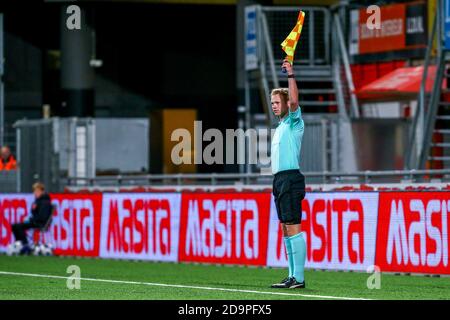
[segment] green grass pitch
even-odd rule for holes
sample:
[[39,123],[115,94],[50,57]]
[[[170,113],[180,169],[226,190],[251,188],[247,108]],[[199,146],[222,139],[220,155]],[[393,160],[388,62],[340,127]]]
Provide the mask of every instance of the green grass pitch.
[[[433,277],[381,274],[381,288],[369,290],[366,285],[369,274],[354,272],[313,271],[308,269],[305,273],[307,288],[292,290],[287,289],[279,290],[269,288],[270,284],[283,278],[287,272],[283,269],[189,264],[164,263],[60,257],[10,257],[0,254],[0,300],[13,299],[163,299],[257,299],[261,300],[284,299],[328,299],[351,298],[380,299],[450,299],[450,277]],[[67,289],[67,268],[71,265],[78,265],[81,271],[81,289]],[[43,277],[29,276],[37,274]],[[106,281],[94,281],[100,279]]]

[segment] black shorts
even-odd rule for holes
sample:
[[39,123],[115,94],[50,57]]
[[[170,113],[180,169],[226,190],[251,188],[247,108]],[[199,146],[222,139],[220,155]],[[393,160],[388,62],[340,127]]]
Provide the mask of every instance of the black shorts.
[[276,173],[273,182],[273,193],[277,212],[280,222],[287,224],[300,224],[302,216],[302,207],[301,203],[305,196],[305,179],[303,174],[298,170],[287,170]]

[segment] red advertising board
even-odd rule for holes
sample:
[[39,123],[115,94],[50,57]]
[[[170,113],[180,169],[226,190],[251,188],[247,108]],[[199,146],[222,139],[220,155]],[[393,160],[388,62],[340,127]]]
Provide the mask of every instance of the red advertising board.
[[450,203],[450,192],[386,192],[380,193],[379,204],[379,213],[377,237],[376,264],[384,271],[444,274],[450,274],[449,257],[449,239],[448,234]]
[[103,199],[103,215],[101,232],[100,257],[113,258],[167,261],[177,261],[178,247],[180,204],[181,195],[177,193],[122,193],[120,194],[104,194]]
[[55,255],[88,256],[99,256],[100,230],[102,215],[102,194],[51,194],[52,202],[56,207],[51,227],[51,238],[54,242],[55,250]]
[[270,193],[247,193],[229,194],[207,193],[201,194],[187,193],[182,195],[180,223],[179,256],[179,261],[230,264],[259,265],[264,266],[266,262],[270,203]]
[[363,62],[412,58],[413,57],[423,57],[424,51],[427,45],[428,34],[427,7],[426,2],[422,1],[414,1],[414,2],[390,4],[381,6],[372,6],[365,8],[351,10],[350,15],[350,20],[349,51],[355,60]]
[[383,6],[380,8],[381,28],[377,29],[369,29],[367,22],[372,14],[363,9],[359,11],[359,54],[402,49],[405,47],[405,40],[406,36],[405,27],[406,8],[405,4],[392,4],[394,5]]
[[[353,270],[365,270],[374,263],[375,242],[378,201],[378,193],[370,192],[355,192],[345,193],[309,193],[302,202],[302,229],[304,233],[307,247],[307,258],[306,267],[322,269]],[[269,235],[268,255],[267,266],[287,266],[281,230],[276,215],[274,206],[271,215]]]
[[[91,256],[107,258],[210,263],[286,267],[287,263],[282,234],[271,193],[267,192],[243,193],[117,193],[95,194],[51,194],[52,202],[56,207],[50,231],[46,234],[45,239],[52,242],[56,255]],[[311,192],[302,202],[302,226],[307,246],[307,268],[364,271],[376,264],[384,272],[403,272],[437,274],[450,274],[449,257],[449,229],[450,192]],[[0,195],[0,252],[4,252],[14,240],[10,225],[29,219],[29,209],[34,199],[31,194]]]
[[11,225],[15,223],[23,222],[27,218],[29,209],[33,200],[32,195],[18,194],[7,194],[1,195],[0,193],[0,252],[5,251],[8,245],[14,241],[11,229]]

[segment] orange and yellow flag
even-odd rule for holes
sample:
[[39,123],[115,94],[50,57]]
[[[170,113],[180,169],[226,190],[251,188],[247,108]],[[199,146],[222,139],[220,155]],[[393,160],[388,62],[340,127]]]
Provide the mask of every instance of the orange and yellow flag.
[[286,53],[287,57],[286,58],[290,63],[292,66],[294,58],[294,53],[299,39],[301,34],[305,16],[305,12],[301,11],[300,11],[297,22],[294,28],[288,36],[281,44],[282,50]]

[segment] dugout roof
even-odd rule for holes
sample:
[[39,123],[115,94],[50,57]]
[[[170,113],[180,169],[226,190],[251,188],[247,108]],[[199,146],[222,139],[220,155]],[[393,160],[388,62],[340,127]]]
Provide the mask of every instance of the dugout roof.
[[[368,100],[391,101],[411,99],[416,99],[419,92],[423,75],[423,66],[419,66],[415,67],[406,67],[398,68],[391,72],[356,91],[357,97],[362,100]],[[426,81],[426,92],[430,93],[434,84],[434,80],[436,75],[436,66],[429,66]],[[443,87],[446,84],[444,80]]]

